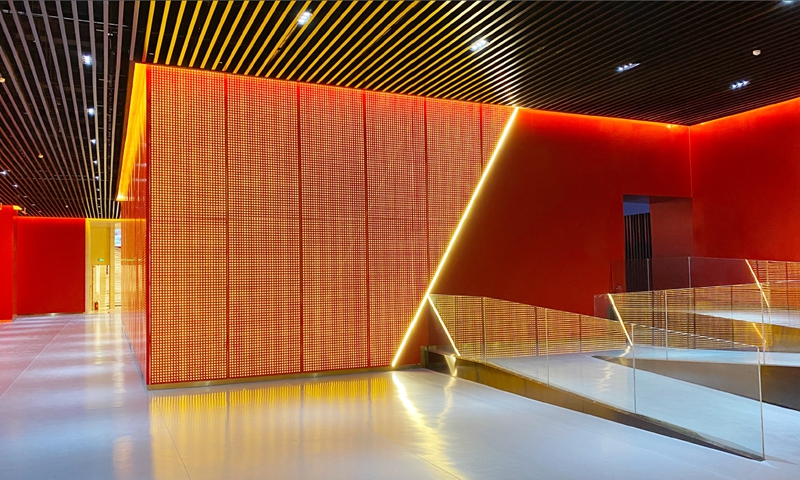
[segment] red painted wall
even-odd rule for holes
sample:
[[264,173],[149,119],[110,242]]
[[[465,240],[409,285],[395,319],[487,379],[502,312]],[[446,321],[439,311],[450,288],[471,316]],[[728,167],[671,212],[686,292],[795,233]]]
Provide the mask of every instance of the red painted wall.
[[695,254],[700,256],[800,261],[800,203],[797,198],[800,187],[800,98],[766,107],[692,127],[691,132]]
[[491,171],[435,289],[436,293],[481,295],[592,315],[594,294],[608,292],[611,260],[624,258],[623,195],[690,196],[688,128],[653,123],[525,110],[520,110],[513,127]]
[[693,250],[692,207],[692,202],[690,198],[651,198],[650,204],[652,247],[653,257],[685,257],[692,256]]
[[85,280],[85,220],[78,218],[17,218],[17,314],[65,313],[84,312]]
[[8,321],[12,320],[15,313],[14,294],[14,223],[17,213],[12,206],[0,206],[0,322]]

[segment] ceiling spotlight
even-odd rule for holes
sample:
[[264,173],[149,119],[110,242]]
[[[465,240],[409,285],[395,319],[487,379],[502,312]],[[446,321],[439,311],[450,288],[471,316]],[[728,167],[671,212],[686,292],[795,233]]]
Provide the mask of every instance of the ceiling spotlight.
[[6,79],[4,77],[0,76],[0,83],[5,83]]
[[14,184],[12,185],[14,188],[18,188],[18,184]]
[[94,145],[97,143],[96,139],[94,138],[91,139],[91,144]]
[[640,63],[629,63],[624,65],[617,67],[617,72],[623,72],[634,68],[640,65]]
[[8,171],[6,170],[0,170],[0,174],[5,176],[6,175],[8,174]]
[[96,180],[100,180],[100,176],[96,176],[95,178]]
[[752,54],[755,56],[759,56],[761,54],[761,50],[760,49],[757,49],[753,50]]
[[305,25],[308,22],[312,15],[312,11],[305,11],[298,17],[297,23],[301,26]]
[[39,153],[41,154],[38,154],[38,158],[41,159],[43,158],[43,154]]
[[486,38],[482,38],[473,43],[470,47],[470,51],[476,52],[481,50],[487,46],[489,42]]
[[91,107],[87,109],[87,112],[89,116],[94,116],[95,114],[95,109],[92,107]]
[[744,80],[733,83],[729,87],[733,90],[741,89],[750,83],[748,80]]
[[95,160],[92,162],[96,165],[99,163],[97,162],[99,161]]
[[84,54],[82,57],[83,64],[86,66],[90,66],[93,64],[93,60],[91,56],[92,55]]

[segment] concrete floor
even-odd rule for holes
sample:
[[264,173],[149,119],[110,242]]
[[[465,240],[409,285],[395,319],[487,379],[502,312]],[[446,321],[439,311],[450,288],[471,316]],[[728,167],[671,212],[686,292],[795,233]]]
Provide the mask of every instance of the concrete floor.
[[758,462],[624,426],[427,371],[418,370],[151,392],[145,390],[117,318],[110,315],[68,315],[22,318],[13,324],[0,324],[0,479],[100,479],[391,478],[541,478],[646,479],[800,478],[800,414],[774,407],[765,412],[768,461]]

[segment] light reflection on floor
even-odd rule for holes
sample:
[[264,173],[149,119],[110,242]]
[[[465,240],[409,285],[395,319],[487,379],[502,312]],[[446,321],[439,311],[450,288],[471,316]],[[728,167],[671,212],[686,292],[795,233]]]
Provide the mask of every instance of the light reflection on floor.
[[796,415],[776,416],[773,440],[788,439],[767,462],[755,462],[540,403],[439,374],[419,370],[280,381],[151,392],[145,390],[117,318],[112,315],[69,315],[22,318],[0,330],[0,479],[32,478],[127,479],[152,478],[176,479],[309,478],[683,478],[799,478],[800,444]]

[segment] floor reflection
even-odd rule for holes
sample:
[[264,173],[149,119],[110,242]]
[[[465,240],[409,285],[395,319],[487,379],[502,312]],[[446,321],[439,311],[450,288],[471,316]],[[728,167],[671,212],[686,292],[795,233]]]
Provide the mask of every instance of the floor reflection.
[[758,463],[539,403],[443,375],[420,370],[374,373],[147,392],[117,316],[97,314],[22,318],[0,330],[0,479],[42,478],[111,479],[382,478],[585,478],[588,471],[598,478],[798,478],[800,471],[799,415],[765,407],[765,422],[772,426],[775,461]]

